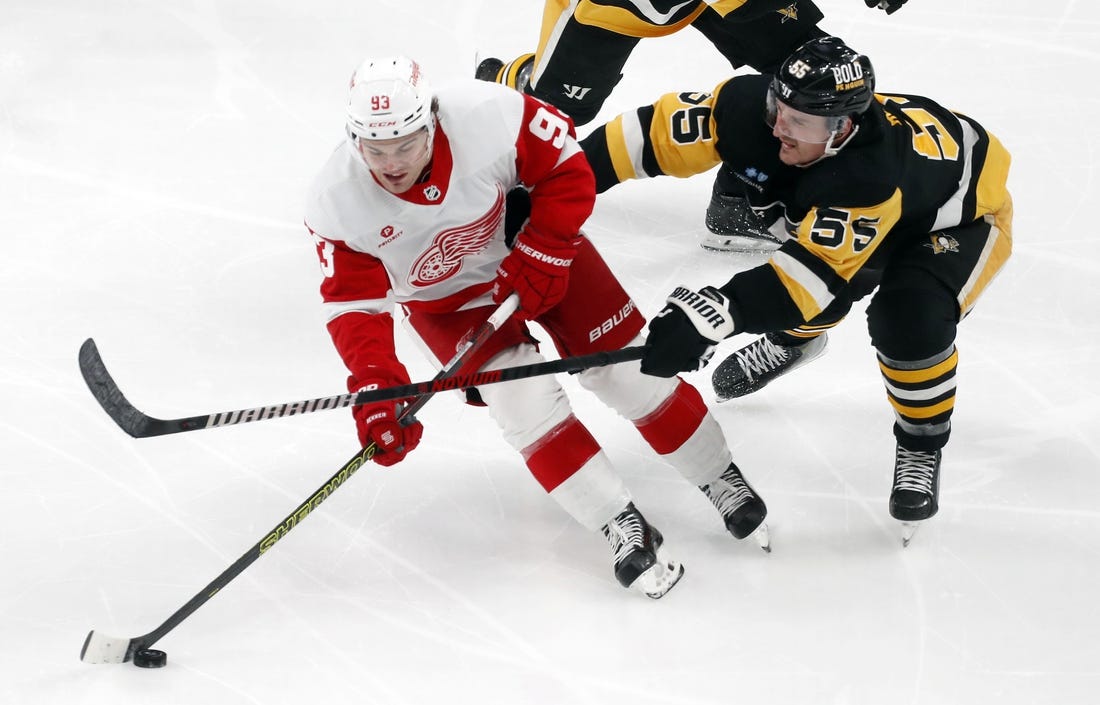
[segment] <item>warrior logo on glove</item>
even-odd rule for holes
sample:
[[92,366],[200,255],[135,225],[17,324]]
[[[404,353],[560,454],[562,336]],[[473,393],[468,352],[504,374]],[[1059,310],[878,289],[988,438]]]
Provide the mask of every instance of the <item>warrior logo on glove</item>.
[[697,292],[685,287],[677,287],[667,299],[667,306],[650,322],[645,354],[641,362],[641,372],[655,376],[672,377],[679,373],[699,370],[707,365],[718,342],[734,334],[737,329],[730,300],[718,290],[708,286]]

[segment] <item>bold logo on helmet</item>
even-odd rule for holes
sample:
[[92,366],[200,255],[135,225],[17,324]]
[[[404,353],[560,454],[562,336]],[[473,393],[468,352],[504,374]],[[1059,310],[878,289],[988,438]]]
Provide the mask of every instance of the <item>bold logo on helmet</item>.
[[428,249],[419,256],[411,268],[407,282],[414,287],[425,287],[437,284],[453,276],[460,271],[465,257],[479,254],[486,249],[504,222],[505,202],[503,189],[497,185],[497,197],[487,212],[472,223],[444,230],[437,235]]
[[839,66],[830,67],[833,73],[837,91],[846,91],[866,85],[862,65],[857,61]]

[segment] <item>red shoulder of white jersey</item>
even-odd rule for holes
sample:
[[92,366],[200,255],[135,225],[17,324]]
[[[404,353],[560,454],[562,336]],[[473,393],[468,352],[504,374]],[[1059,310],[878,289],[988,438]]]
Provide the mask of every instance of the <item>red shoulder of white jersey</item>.
[[593,210],[596,194],[595,177],[584,153],[576,139],[574,126],[571,120],[555,108],[525,94],[523,120],[516,143],[517,157],[517,169],[520,181],[529,189],[531,197],[531,210],[528,227],[541,235],[569,240],[574,239]]

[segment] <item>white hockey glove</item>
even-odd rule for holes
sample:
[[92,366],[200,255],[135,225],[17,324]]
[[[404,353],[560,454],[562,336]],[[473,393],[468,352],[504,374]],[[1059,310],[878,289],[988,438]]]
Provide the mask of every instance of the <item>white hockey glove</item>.
[[729,299],[716,288],[708,286],[696,292],[684,287],[677,287],[667,300],[666,306],[650,323],[641,369],[643,373],[660,377],[672,377],[679,373],[698,370],[706,366],[714,352],[715,345],[736,332],[736,326]]

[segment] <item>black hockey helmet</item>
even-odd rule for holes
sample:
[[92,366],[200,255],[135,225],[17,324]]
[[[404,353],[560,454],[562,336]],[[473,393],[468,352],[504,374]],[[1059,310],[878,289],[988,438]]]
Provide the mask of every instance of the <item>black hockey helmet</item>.
[[771,83],[771,90],[775,98],[801,112],[822,116],[855,116],[866,111],[873,99],[874,87],[874,73],[870,60],[849,47],[838,37],[827,36],[808,41],[795,50],[782,64]]

